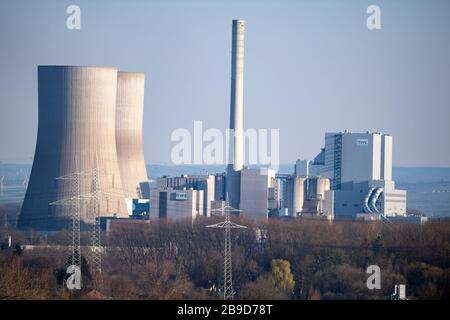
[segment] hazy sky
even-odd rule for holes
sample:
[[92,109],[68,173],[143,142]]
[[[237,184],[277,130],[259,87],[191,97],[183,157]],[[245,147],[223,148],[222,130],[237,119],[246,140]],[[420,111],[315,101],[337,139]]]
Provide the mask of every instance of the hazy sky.
[[[450,1],[373,0],[369,1],[147,1],[34,1],[0,0],[0,162],[32,162],[37,132],[37,64],[58,64],[116,66],[121,70],[146,72],[144,128],[144,143],[146,163],[170,163],[170,152],[174,144],[169,138],[175,128],[193,129],[193,120],[203,120],[204,126],[225,129],[228,125],[230,81],[231,19],[241,18],[246,20],[244,100],[244,125],[248,128],[280,128],[280,155],[282,163],[292,162],[297,158],[313,158],[323,144],[325,132],[348,129],[352,131],[379,131],[392,134],[394,138],[394,165],[411,166],[450,166]],[[374,3],[381,7],[382,30],[369,31],[366,26],[367,6]],[[81,6],[81,30],[67,30],[66,25],[66,9],[71,3]]]

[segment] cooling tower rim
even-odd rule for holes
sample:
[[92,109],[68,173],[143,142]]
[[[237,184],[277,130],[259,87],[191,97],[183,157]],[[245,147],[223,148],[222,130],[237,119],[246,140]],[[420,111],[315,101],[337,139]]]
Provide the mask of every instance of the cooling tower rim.
[[77,65],[38,65],[38,69],[75,69],[82,70],[80,69],[95,70],[112,70],[118,72],[118,68],[116,67],[102,66],[95,66]]
[[144,78],[145,76],[146,75],[142,72],[134,72],[122,71],[118,71],[118,75],[121,77],[133,77]]

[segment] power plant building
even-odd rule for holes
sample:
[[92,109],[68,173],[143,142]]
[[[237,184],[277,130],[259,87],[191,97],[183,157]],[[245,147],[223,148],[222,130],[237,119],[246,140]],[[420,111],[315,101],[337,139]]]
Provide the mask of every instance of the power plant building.
[[212,202],[215,198],[215,175],[182,175],[178,177],[170,177],[164,176],[157,179],[157,188],[163,189],[166,188],[166,189],[170,188],[180,190],[186,189],[203,190],[203,211],[200,213],[205,216],[211,216],[211,208]]
[[381,215],[385,217],[406,216],[406,191],[395,189],[395,183],[392,179],[392,153],[393,141],[392,136],[375,132],[355,133],[347,131],[342,132],[325,134],[325,147],[314,160],[310,162],[309,169],[314,165],[315,172],[309,172],[309,176],[324,177],[331,179],[332,195],[328,193],[333,199],[333,204],[328,202],[328,210],[332,209],[337,218],[354,218],[359,214],[368,214]]
[[332,219],[332,213],[329,209],[325,210],[325,205],[328,194],[329,195],[328,191],[330,190],[330,180],[326,178],[314,177],[315,178],[300,177],[295,174],[286,177],[283,181],[286,189],[285,196],[285,208],[287,208],[287,215],[295,218],[308,216],[310,218],[314,217]]
[[338,133],[325,133],[325,163],[320,175],[333,180],[333,189],[339,189],[340,184],[352,181],[356,182],[372,180],[392,180],[392,136],[384,134],[367,132],[365,133],[354,133],[346,131]]
[[193,221],[199,216],[203,216],[204,209],[203,206],[203,198],[204,200],[203,190],[188,189],[184,190],[166,189],[155,188],[150,190],[150,201],[151,205],[150,214],[150,219],[158,219],[170,221],[180,221],[184,220]]
[[382,215],[387,217],[402,216],[406,216],[406,191],[395,189],[395,181],[372,180],[371,181],[353,182],[347,182],[343,184],[339,190],[333,190],[334,196],[334,212],[337,217],[353,219],[357,214],[362,213],[378,215]]
[[270,169],[249,169],[244,167],[241,171],[240,205],[239,209],[241,210],[240,215],[255,219],[267,219],[269,212],[269,201],[270,191],[273,186],[275,178],[275,171]]

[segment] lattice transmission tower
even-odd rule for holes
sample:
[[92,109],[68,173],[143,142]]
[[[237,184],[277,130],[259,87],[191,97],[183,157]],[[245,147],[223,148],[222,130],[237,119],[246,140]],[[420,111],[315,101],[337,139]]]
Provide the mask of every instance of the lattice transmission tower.
[[70,239],[69,249],[70,253],[69,261],[69,265],[76,266],[81,269],[81,242],[80,238],[81,230],[81,202],[80,195],[82,176],[85,174],[80,172],[81,173],[74,173],[56,178],[56,180],[67,181],[70,183],[70,189],[72,193],[70,197],[52,202],[51,201],[50,205],[65,205],[69,206],[70,210],[71,217],[70,226],[70,231],[69,235]]
[[231,212],[235,212],[242,211],[229,206],[228,203],[224,206],[222,203],[222,207],[218,209],[214,209],[211,211],[221,211],[225,217],[225,221],[216,224],[210,225],[205,226],[211,228],[221,228],[225,229],[224,256],[224,289],[223,294],[224,300],[233,300],[235,293],[233,289],[232,272],[231,242],[231,228],[237,228],[241,229],[243,228],[247,228],[246,226],[235,224],[237,223],[232,222],[230,216]]
[[[101,187],[100,180],[101,176],[110,176],[109,174],[99,171],[97,163],[93,170],[89,172],[83,172],[71,174],[57,178],[57,180],[70,180],[72,193],[70,197],[58,200],[49,204],[54,205],[70,205],[71,209],[71,222],[70,226],[71,240],[70,248],[72,264],[81,268],[81,243],[80,239],[81,227],[81,205],[85,203],[86,211],[86,222],[89,226],[89,230],[90,248],[88,256],[90,266],[95,275],[97,280],[101,282],[102,260],[102,253],[103,249],[101,241],[100,210],[100,202],[104,200],[108,201],[113,199],[118,200],[125,197],[125,193],[116,191],[108,192]],[[81,183],[90,183],[89,192],[85,194],[81,194]],[[114,191],[114,176],[112,176],[112,188]]]
[[92,172],[91,180],[91,184],[89,204],[87,217],[87,221],[91,227],[90,234],[91,247],[90,254],[90,260],[93,271],[98,273],[98,275],[101,275],[102,261],[101,231],[100,224],[100,186],[99,181],[100,175],[99,170],[96,165]]

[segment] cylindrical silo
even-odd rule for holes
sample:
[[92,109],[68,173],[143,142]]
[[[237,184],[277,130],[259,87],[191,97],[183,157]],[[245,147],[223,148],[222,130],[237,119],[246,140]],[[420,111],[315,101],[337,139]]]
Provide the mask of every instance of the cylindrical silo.
[[308,197],[311,199],[319,199],[323,200],[325,195],[325,191],[329,190],[330,188],[330,180],[327,178],[318,177],[314,177],[309,179],[308,188]]
[[301,177],[291,176],[287,181],[287,204],[289,215],[296,217],[298,213],[302,211],[304,203],[305,195],[305,189],[306,179]]
[[[48,205],[55,201],[71,197],[75,194],[83,195],[80,214],[82,222],[92,222],[92,215],[87,208],[88,199],[94,185],[93,170],[97,167],[100,173],[98,179],[100,215],[105,216],[127,216],[121,181],[116,149],[115,129],[116,109],[117,68],[68,66],[38,66],[38,89],[39,99],[37,143],[31,175],[18,223],[20,228],[30,228],[49,230],[64,227],[71,216],[71,206]],[[56,180],[57,177],[65,176],[75,174],[80,178],[80,187],[76,191],[72,180]]]
[[116,142],[119,165],[122,180],[122,184],[127,198],[141,198],[140,183],[148,180],[144,157],[142,137],[144,98],[144,83],[145,77],[143,73],[125,72],[118,72],[117,87],[116,116]]
[[305,195],[305,186],[306,178],[294,177],[294,185],[293,192],[294,190],[293,199],[293,214],[297,214],[303,210],[304,201]]

